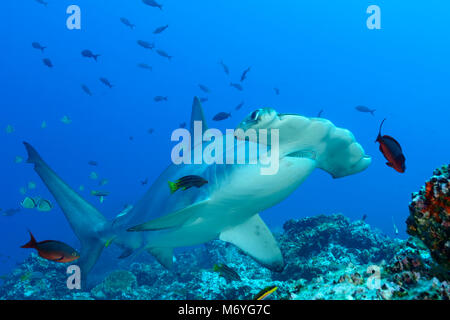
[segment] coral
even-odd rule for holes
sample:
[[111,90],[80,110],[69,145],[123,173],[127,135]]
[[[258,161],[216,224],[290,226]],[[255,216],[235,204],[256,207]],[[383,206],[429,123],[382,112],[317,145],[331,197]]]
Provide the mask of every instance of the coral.
[[[186,251],[176,252],[173,270],[167,271],[151,257],[145,256],[129,265],[121,265],[119,270],[114,270],[110,273],[106,272],[105,266],[117,266],[116,252],[111,248],[113,260],[106,261],[90,278],[98,280],[95,287],[83,286],[83,290],[69,290],[66,285],[67,274],[65,265],[47,261],[33,253],[6,277],[0,289],[0,299],[69,299],[73,300],[108,299],[181,299],[198,300],[253,299],[260,290],[269,286],[276,286],[277,290],[266,298],[271,299],[449,299],[449,284],[434,276],[433,267],[435,263],[426,247],[418,240],[413,237],[407,240],[391,239],[372,229],[363,221],[350,221],[341,214],[287,221],[284,226],[284,232],[276,235],[287,267],[279,274],[264,268],[234,246],[217,240]],[[221,262],[237,272],[241,280],[228,282],[213,270],[213,266]]]
[[450,183],[449,179],[450,175],[450,167],[447,165],[435,170],[432,178],[426,182],[425,186],[418,192],[412,194],[412,201],[409,206],[410,214],[406,222],[408,234],[418,237],[427,246],[436,262],[448,271],[450,271]]

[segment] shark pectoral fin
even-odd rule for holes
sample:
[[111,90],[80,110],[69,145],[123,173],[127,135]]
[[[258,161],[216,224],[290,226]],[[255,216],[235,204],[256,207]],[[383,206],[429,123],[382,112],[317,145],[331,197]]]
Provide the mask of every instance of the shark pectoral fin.
[[170,214],[161,217],[150,221],[140,225],[130,228],[126,231],[153,231],[166,229],[178,227],[184,224],[188,220],[204,206],[208,203],[209,199],[207,199],[196,203],[185,208]]
[[148,253],[154,256],[157,261],[167,269],[171,269],[173,265],[173,248],[165,248],[157,247],[155,248],[149,248],[147,249]]
[[284,266],[283,258],[280,250],[271,232],[257,213],[245,222],[230,229],[225,230],[220,234],[219,239],[233,244],[255,259],[255,260],[272,270],[281,272]]

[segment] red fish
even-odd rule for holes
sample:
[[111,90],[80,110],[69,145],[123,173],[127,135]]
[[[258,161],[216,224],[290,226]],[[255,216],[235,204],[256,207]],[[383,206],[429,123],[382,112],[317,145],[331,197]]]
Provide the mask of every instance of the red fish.
[[31,240],[26,244],[20,247],[25,248],[37,249],[39,256],[45,259],[56,262],[63,263],[71,262],[78,259],[80,257],[77,251],[72,248],[68,245],[62,242],[50,240],[43,241],[41,242],[37,242],[31,232],[29,231]]
[[383,124],[386,119],[384,119],[381,124],[379,129],[379,133],[377,138],[375,142],[379,142],[380,144],[379,150],[380,150],[388,162],[386,164],[396,170],[397,172],[404,173],[406,169],[405,162],[405,157],[403,154],[402,149],[400,145],[393,137],[386,135],[381,136],[381,129]]

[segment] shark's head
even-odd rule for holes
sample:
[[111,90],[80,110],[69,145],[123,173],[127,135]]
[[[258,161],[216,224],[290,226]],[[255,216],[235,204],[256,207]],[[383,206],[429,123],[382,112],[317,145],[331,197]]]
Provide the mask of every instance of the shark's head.
[[[249,114],[238,126],[235,135],[237,139],[242,140],[248,139],[250,141],[262,144],[272,145],[275,140],[278,144],[280,159],[287,157],[298,157],[309,158],[316,161],[318,167],[328,172],[335,178],[341,177],[357,173],[367,168],[371,162],[371,158],[366,155],[360,144],[356,142],[355,138],[349,130],[337,127],[328,120],[321,118],[310,118],[296,114],[287,114],[279,113],[271,108],[260,108]],[[267,134],[267,139],[261,139],[261,133]],[[275,132],[278,134],[278,139],[271,139]],[[256,135],[248,134],[252,129],[256,131]]]

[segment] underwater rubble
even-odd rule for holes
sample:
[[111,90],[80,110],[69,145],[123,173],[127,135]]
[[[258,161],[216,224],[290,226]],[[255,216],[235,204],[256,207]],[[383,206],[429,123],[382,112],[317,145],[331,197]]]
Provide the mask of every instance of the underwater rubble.
[[[279,287],[266,299],[377,299],[381,300],[400,299],[448,299],[450,290],[447,282],[434,276],[432,271],[434,262],[426,247],[418,240],[412,237],[408,240],[392,239],[371,228],[362,220],[352,222],[341,214],[327,216],[323,215],[297,220],[289,220],[284,225],[284,232],[276,235],[286,263],[284,270],[280,273],[273,272],[261,266],[234,246],[220,241],[212,241],[202,246],[175,255],[174,269],[168,272],[154,260],[135,262],[122,270],[116,270],[103,276],[104,280],[85,291],[67,289],[66,265],[47,261],[33,253],[12,272],[4,277],[0,286],[0,299],[143,299],[171,299],[206,300],[253,299],[260,290],[268,286]],[[216,264],[225,264],[239,275],[241,281],[228,281],[212,268]]]

